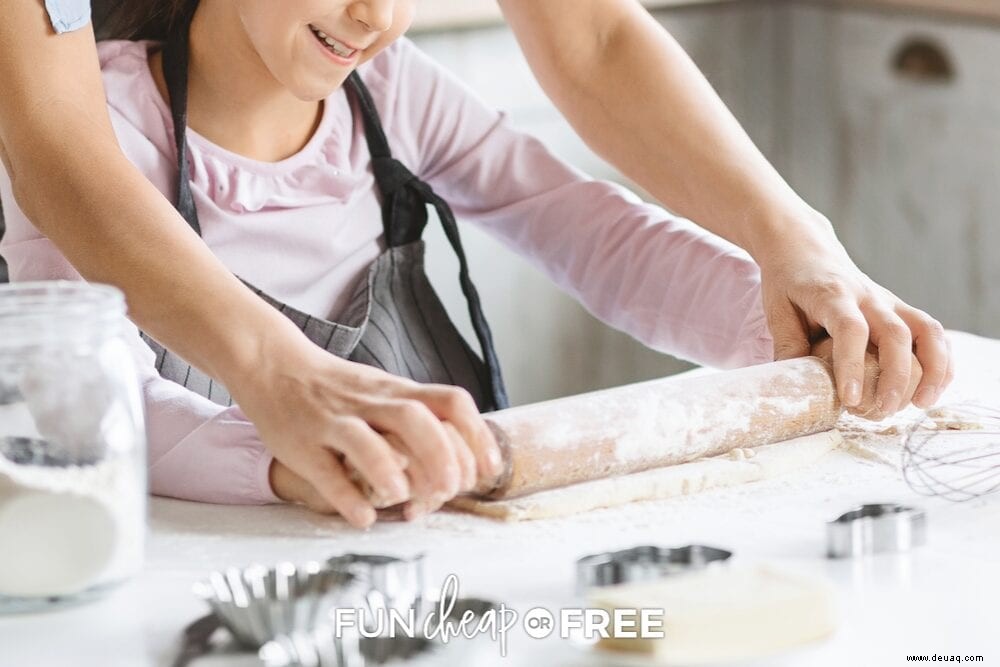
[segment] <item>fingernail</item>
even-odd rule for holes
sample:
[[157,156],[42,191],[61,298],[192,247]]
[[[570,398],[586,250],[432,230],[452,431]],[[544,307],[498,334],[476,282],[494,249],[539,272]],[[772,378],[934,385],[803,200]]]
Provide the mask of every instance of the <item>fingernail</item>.
[[859,381],[853,380],[846,385],[844,396],[844,403],[848,406],[857,406],[861,400],[861,387]]
[[401,502],[407,499],[410,494],[410,488],[408,480],[404,475],[393,475],[390,483],[389,496],[397,499],[396,502]]
[[404,510],[404,516],[407,521],[413,521],[427,514],[427,509],[423,501],[411,501]]
[[499,449],[496,447],[491,447],[488,451],[488,460],[492,472],[497,474],[501,473],[503,461]]
[[884,415],[892,414],[899,409],[899,393],[895,390],[889,390],[878,402],[879,411]]
[[361,527],[368,528],[376,521],[377,515],[373,507],[363,507],[355,511],[355,520]]
[[918,392],[916,397],[914,403],[923,408],[930,407],[936,402],[938,390],[936,387],[925,387]]

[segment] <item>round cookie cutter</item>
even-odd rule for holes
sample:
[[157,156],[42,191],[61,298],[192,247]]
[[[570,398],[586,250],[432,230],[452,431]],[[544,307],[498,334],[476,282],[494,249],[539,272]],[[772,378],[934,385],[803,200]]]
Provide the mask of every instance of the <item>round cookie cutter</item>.
[[827,524],[827,557],[832,558],[847,558],[887,552],[907,552],[926,543],[926,514],[918,508],[893,503],[863,504],[846,512]]

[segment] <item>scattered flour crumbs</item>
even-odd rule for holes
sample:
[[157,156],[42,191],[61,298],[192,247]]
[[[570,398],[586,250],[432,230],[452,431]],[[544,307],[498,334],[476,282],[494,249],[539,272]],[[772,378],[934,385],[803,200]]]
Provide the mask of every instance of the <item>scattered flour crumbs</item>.
[[977,430],[983,428],[980,423],[965,420],[949,408],[933,408],[925,413],[914,407],[910,407],[894,416],[880,422],[873,422],[857,417],[845,414],[838,422],[837,427],[844,439],[841,449],[863,460],[885,465],[899,469],[901,448],[906,435],[913,429],[936,430]]

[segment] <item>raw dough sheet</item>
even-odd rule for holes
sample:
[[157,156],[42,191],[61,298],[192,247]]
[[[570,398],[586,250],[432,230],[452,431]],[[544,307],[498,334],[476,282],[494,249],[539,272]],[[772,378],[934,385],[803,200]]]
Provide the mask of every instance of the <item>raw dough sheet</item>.
[[509,500],[487,501],[468,498],[457,498],[448,505],[455,509],[507,521],[517,521],[558,517],[645,500],[657,500],[772,478],[811,464],[840,445],[843,440],[838,430],[832,430],[751,449],[736,449],[724,455],[637,473],[583,483]]

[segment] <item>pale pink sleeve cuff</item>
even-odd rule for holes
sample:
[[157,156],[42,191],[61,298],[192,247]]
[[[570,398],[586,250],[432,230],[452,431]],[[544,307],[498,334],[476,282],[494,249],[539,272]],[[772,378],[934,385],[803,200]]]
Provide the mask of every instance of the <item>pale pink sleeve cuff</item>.
[[145,402],[148,438],[150,491],[154,494],[208,503],[247,505],[281,503],[270,487],[268,476],[272,456],[261,441],[255,427],[238,407],[223,408],[173,382],[157,377],[146,379],[143,388]]

